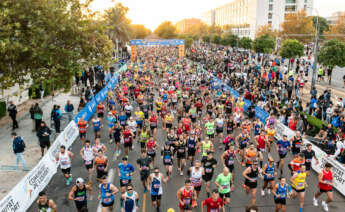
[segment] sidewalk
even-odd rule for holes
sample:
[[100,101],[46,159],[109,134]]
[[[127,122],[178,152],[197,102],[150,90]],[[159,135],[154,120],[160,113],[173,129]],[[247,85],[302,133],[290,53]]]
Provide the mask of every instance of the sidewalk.
[[[2,199],[23,177],[27,172],[22,171],[22,167],[20,166],[20,171],[12,170],[16,164],[16,158],[13,152],[12,147],[11,129],[12,129],[10,121],[6,121],[8,117],[5,117],[0,120],[1,125],[0,126],[0,155],[2,156],[0,159],[0,179],[10,179],[0,181],[0,199]],[[25,142],[26,146],[25,152],[23,154],[26,161],[30,169],[36,165],[40,159],[41,155],[40,148],[38,144],[38,140],[35,132],[32,132],[32,121],[29,113],[29,109],[34,100],[29,100],[23,104],[22,112],[20,112],[17,119],[18,121],[19,127],[16,131],[19,136],[22,136]],[[76,115],[80,98],[77,96],[72,96],[68,93],[61,93],[54,97],[53,103],[51,97],[46,98],[40,103],[43,113],[43,119],[50,128],[50,115],[53,105],[56,104],[61,106],[61,112],[64,113],[64,107],[68,99],[74,106],[74,112]],[[61,130],[63,130],[68,123],[68,119],[67,117],[61,121]],[[51,142],[54,142],[54,132],[51,136]],[[3,125],[4,121],[6,125]]]

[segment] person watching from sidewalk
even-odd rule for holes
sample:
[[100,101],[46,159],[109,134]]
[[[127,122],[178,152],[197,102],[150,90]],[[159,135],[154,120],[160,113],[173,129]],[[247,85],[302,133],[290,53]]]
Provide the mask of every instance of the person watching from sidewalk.
[[60,110],[60,106],[58,105],[54,105],[53,109],[51,113],[51,118],[54,122],[55,129],[56,133],[60,133],[60,129],[61,123],[62,114]]
[[20,161],[23,165],[24,172],[29,170],[26,162],[24,158],[22,153],[25,151],[25,145],[24,141],[22,137],[17,135],[16,132],[12,132],[13,144],[13,149],[14,153],[16,156],[16,168],[18,171],[19,167],[19,163]]
[[68,116],[68,120],[69,122],[72,121],[74,108],[73,104],[70,103],[70,99],[69,101],[68,99],[64,109]]
[[40,128],[42,120],[43,112],[38,103],[35,103],[35,105],[33,109],[34,116],[35,122],[35,129],[37,132],[39,128]]
[[13,125],[12,123],[12,130],[16,130],[14,129],[19,128],[16,118],[17,114],[17,110],[16,106],[13,102],[13,101],[8,102],[10,103],[8,108],[9,116],[11,117]]

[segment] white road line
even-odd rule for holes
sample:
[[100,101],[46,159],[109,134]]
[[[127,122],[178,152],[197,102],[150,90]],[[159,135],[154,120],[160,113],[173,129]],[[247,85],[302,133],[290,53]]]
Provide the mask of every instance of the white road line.
[[[110,169],[110,171],[108,173],[108,182],[112,183],[113,179],[114,181],[115,173],[115,169]],[[101,212],[101,203],[100,200],[97,208],[97,212]]]

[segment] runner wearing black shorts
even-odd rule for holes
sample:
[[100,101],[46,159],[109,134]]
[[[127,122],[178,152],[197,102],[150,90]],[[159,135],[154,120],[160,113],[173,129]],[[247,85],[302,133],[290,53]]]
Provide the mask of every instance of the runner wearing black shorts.
[[201,162],[203,166],[204,170],[204,174],[202,177],[202,178],[205,182],[206,186],[206,191],[209,198],[210,195],[210,183],[212,179],[214,172],[215,167],[216,169],[217,164],[217,160],[213,158],[213,154],[212,152],[208,152],[207,157],[203,158]]

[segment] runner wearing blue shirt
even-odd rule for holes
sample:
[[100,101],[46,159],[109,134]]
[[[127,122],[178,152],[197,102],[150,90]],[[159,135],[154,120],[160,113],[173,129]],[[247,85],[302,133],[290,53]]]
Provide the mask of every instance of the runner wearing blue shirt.
[[274,200],[276,205],[276,207],[275,211],[278,212],[281,210],[283,212],[287,211],[286,210],[286,198],[288,198],[289,197],[292,190],[291,191],[291,186],[286,183],[286,179],[285,178],[281,178],[279,183],[276,184],[273,189],[272,192],[274,196]]
[[128,118],[125,114],[123,110],[119,116],[118,114],[118,119],[120,123],[120,124],[123,128],[126,124]]
[[278,141],[276,145],[278,154],[279,154],[279,158],[280,158],[277,164],[277,166],[280,170],[281,176],[283,173],[284,159],[289,151],[291,146],[290,141],[287,140],[287,136],[285,135],[283,135],[283,139]]
[[125,191],[125,187],[129,184],[131,183],[131,177],[134,173],[135,170],[133,165],[128,163],[128,161],[127,157],[123,157],[122,159],[122,163],[119,163],[118,166],[118,174],[120,178],[120,185],[121,193],[124,193]]

